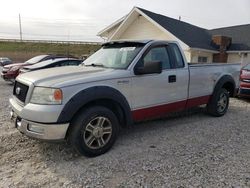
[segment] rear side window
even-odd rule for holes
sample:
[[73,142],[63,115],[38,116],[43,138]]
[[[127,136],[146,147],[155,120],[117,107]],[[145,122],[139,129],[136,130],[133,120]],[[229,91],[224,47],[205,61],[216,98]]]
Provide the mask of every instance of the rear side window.
[[68,61],[62,61],[57,63],[55,66],[66,66],[75,65],[75,66],[80,64],[80,61],[70,60],[66,60]]
[[80,61],[70,61],[69,60],[68,65],[79,65],[80,63]]
[[144,62],[153,62],[158,61],[162,62],[162,68],[165,69],[169,69],[171,68],[170,63],[170,59],[166,48],[164,47],[155,47],[151,49],[150,49],[146,55],[144,56],[143,61]]
[[175,67],[178,68],[182,68],[184,67],[184,63],[182,55],[177,45],[175,44],[169,44],[170,47],[173,55],[174,57],[175,63]]

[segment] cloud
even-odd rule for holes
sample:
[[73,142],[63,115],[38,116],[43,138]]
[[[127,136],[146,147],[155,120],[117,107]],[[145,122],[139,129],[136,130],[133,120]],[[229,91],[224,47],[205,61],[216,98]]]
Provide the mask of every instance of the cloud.
[[250,0],[219,0],[202,1],[198,0],[174,0],[176,1],[168,0],[119,0],[47,0],[9,0],[1,2],[0,21],[0,37],[7,33],[9,37],[14,33],[19,33],[18,24],[18,14],[21,13],[24,36],[26,39],[33,38],[38,38],[63,39],[70,33],[71,38],[75,40],[101,40],[95,35],[101,30],[116,20],[127,14],[135,5],[149,10],[158,13],[175,18],[182,17],[182,20],[206,28],[212,28],[239,24],[250,23],[250,13],[249,9],[250,5]]

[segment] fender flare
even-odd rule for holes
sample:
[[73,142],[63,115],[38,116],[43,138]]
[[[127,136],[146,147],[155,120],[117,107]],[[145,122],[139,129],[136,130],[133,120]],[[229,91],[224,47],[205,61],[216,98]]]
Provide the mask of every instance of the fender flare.
[[225,76],[222,76],[216,84],[214,88],[213,94],[214,96],[214,94],[217,90],[221,88],[227,83],[233,84],[233,89],[234,89],[231,94],[233,97],[236,87],[236,85],[234,79],[233,80],[232,76],[228,75],[223,75]]
[[104,100],[106,99],[111,100],[117,103],[121,108],[122,109],[125,121],[125,125],[131,125],[133,121],[132,119],[132,115],[130,107],[124,95],[119,91],[111,87],[107,86],[96,86],[94,87],[88,88],[81,91],[76,94],[66,103],[57,120],[57,122],[63,123],[64,122],[70,122],[71,120],[74,116],[82,107],[88,103],[93,102],[97,100]]

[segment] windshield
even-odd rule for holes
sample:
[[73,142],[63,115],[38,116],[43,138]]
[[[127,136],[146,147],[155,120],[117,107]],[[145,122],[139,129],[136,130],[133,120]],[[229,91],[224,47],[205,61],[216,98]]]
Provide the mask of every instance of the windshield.
[[250,64],[248,64],[244,67],[242,68],[245,70],[250,70]]
[[30,59],[25,62],[27,64],[34,64],[39,62],[45,57],[47,56],[45,55],[38,55],[40,56],[36,56]]
[[130,64],[142,48],[145,45],[141,43],[115,43],[113,44],[109,44],[106,46],[104,46],[99,50],[83,62],[85,66],[101,66],[107,68],[122,69],[126,69]]

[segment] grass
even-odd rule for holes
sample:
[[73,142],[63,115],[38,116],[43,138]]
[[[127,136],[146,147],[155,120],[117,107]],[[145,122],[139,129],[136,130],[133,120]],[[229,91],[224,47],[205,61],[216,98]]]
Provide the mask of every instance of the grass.
[[68,54],[80,57],[81,55],[90,54],[94,52],[100,48],[100,45],[92,44],[72,44],[44,43],[24,42],[2,42],[1,40],[0,45],[0,50],[1,54],[7,53],[7,54],[11,53],[26,54],[39,54],[37,53],[46,54]]

